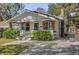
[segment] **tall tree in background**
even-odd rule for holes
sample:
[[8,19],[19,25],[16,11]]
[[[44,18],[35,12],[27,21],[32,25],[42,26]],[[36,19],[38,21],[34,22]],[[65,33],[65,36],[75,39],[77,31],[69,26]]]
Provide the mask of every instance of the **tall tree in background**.
[[23,9],[24,7],[22,3],[3,3],[1,4],[0,5],[0,16],[1,16],[5,19],[3,20],[7,20],[14,16],[18,13],[18,11]]
[[[70,24],[68,22],[67,16],[70,14],[71,11],[73,11],[75,8],[79,8],[79,4],[78,3],[57,3],[57,4],[49,4],[49,6],[48,6],[49,8],[48,8],[48,11],[50,14],[57,15],[62,17],[62,21],[61,21],[62,24],[62,22],[65,24],[61,25],[61,28],[63,26],[63,28],[62,28],[63,30],[60,31],[64,33],[64,32],[67,32],[68,31],[68,27],[65,27]],[[63,36],[63,33],[62,36]],[[64,25],[64,26],[63,25]]]
[[57,15],[62,17],[63,20],[67,19],[67,17],[70,13],[72,11],[76,8],[79,8],[79,3],[59,3],[55,4],[49,4],[48,8],[49,6],[48,11],[51,15],[52,14]]
[[[64,15],[65,16],[69,14],[69,12],[70,12],[76,8],[78,8],[79,6],[79,4],[77,3],[58,3],[56,4],[50,4],[49,3],[48,8],[49,6],[48,11],[51,15],[52,14],[60,15],[62,12]],[[62,11],[61,12],[61,10],[62,10]]]

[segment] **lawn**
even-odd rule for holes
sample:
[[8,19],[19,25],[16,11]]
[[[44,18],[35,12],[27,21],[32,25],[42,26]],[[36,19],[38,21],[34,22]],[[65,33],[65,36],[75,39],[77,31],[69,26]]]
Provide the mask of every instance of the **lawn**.
[[24,44],[15,44],[17,45],[12,45],[0,46],[0,55],[16,55],[22,52],[23,51],[27,48],[29,47]]
[[15,41],[15,39],[12,39],[0,38],[0,44],[2,44],[10,42]]

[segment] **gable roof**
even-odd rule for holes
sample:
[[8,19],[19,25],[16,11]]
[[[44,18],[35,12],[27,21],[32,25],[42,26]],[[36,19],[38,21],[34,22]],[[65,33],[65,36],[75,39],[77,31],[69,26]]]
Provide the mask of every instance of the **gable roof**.
[[8,22],[12,21],[16,22],[17,21],[23,21],[21,20],[26,21],[42,21],[43,19],[46,20],[50,19],[55,20],[61,19],[63,18],[53,15],[51,15],[47,13],[40,13],[38,12],[25,9],[26,10],[24,10],[19,14],[15,16],[8,20]]

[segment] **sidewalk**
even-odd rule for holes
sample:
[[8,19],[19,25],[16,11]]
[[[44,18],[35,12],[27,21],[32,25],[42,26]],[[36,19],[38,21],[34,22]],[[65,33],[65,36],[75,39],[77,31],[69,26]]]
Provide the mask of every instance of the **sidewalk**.
[[52,43],[57,45],[55,46],[57,46],[61,47],[59,46],[63,47],[71,45],[79,45],[79,41],[75,41],[77,42],[73,41],[73,42],[68,40],[60,40],[48,41],[38,41],[26,40],[19,40],[15,41],[7,43],[2,44],[0,45],[5,45],[18,44],[25,43],[33,45],[32,44],[38,43],[51,44]]
[[7,43],[1,44],[2,46],[7,45],[15,44],[19,44],[24,43],[29,41],[25,40],[18,40],[16,41],[15,41]]

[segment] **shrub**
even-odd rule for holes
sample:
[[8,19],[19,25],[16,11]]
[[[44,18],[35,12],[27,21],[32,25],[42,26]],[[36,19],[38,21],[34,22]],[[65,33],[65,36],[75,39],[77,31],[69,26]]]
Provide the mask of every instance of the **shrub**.
[[0,37],[3,37],[3,32],[8,29],[6,28],[0,28]]
[[0,37],[4,36],[3,35],[3,28],[0,28]]
[[10,39],[15,39],[18,35],[19,37],[19,34],[20,32],[14,29],[9,29],[3,32],[4,37]]
[[32,39],[35,40],[40,40],[45,41],[49,41],[53,39],[52,36],[51,32],[48,30],[34,30],[32,33]]

